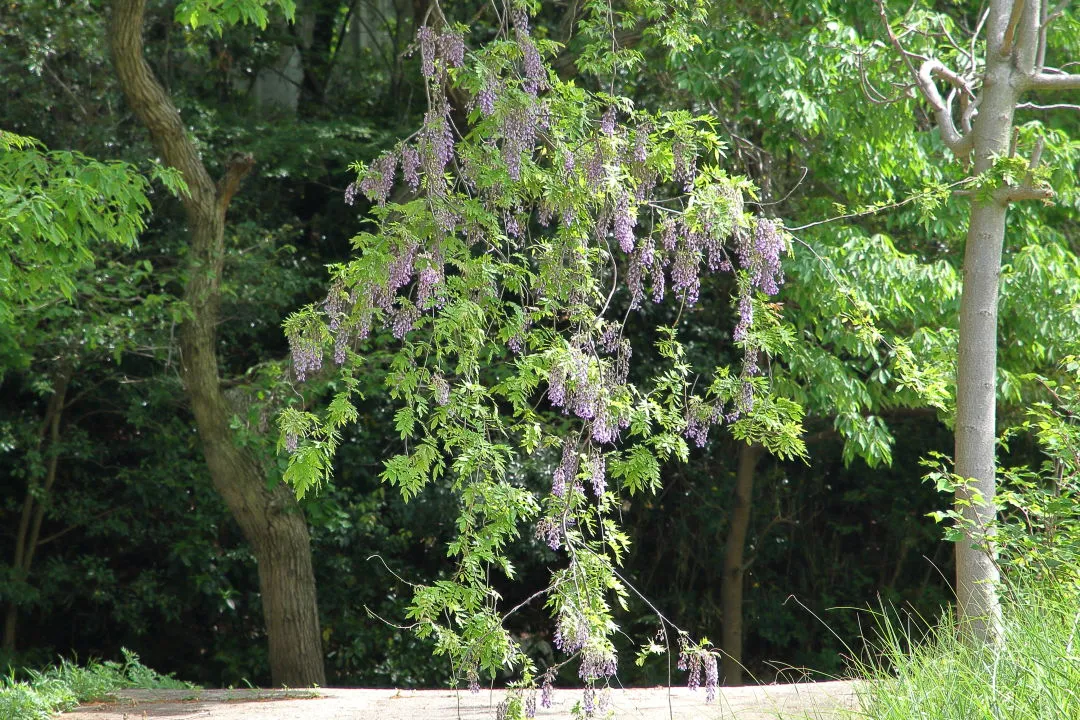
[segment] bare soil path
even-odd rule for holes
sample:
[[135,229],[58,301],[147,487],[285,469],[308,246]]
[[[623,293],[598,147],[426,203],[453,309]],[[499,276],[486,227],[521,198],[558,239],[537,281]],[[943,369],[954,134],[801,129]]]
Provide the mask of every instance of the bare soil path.
[[[474,694],[444,690],[400,691],[389,689],[348,689],[324,688],[315,693],[293,690],[231,690],[123,691],[112,702],[85,706],[58,717],[70,720],[293,720],[494,720],[496,706],[503,698],[501,690]],[[706,705],[704,691],[679,688],[628,689],[611,691],[610,704],[615,720],[838,720],[857,707],[854,683],[846,681],[724,688],[715,702]],[[538,709],[537,718],[571,718],[571,709],[581,698],[581,690],[555,690],[553,709]]]

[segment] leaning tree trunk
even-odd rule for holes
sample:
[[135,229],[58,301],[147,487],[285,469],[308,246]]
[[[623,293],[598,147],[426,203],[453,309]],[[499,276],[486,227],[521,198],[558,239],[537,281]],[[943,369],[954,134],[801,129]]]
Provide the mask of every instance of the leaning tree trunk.
[[269,487],[257,458],[234,443],[228,420],[232,413],[221,388],[216,348],[224,252],[224,228],[227,206],[254,162],[250,156],[235,156],[218,184],[212,181],[172,102],[153,74],[143,55],[142,32],[145,0],[114,0],[109,36],[115,70],[128,103],[145,126],[167,165],[181,171],[191,193],[183,198],[190,234],[188,278],[184,296],[191,314],[181,327],[182,377],[199,432],[211,479],[251,546],[257,561],[273,684],[297,687],[326,684],[309,536],[305,518],[289,490],[280,481]]
[[736,482],[731,511],[731,516],[726,544],[721,588],[722,622],[722,674],[724,685],[742,685],[743,600],[745,543],[752,512],[752,497],[755,471],[762,449],[757,445],[741,445],[736,474]]

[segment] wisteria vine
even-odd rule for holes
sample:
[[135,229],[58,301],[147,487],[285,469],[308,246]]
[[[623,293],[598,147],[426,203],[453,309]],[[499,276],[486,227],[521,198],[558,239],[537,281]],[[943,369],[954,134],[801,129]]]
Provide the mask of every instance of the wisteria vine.
[[[647,113],[612,93],[591,93],[558,77],[545,60],[560,48],[533,33],[525,5],[504,6],[499,37],[468,52],[464,27],[447,22],[439,9],[415,36],[430,105],[415,135],[364,167],[344,195],[348,204],[365,196],[378,229],[355,237],[356,259],[336,267],[326,300],[290,316],[285,325],[298,382],[324,371],[324,357],[330,356],[345,386],[322,415],[291,407],[281,415],[282,445],[291,455],[287,478],[301,495],[326,480],[342,427],[356,418],[357,373],[363,372],[362,343],[381,328],[397,340],[389,391],[402,404],[395,421],[410,450],[387,460],[383,477],[410,497],[444,474],[461,497],[460,533],[449,549],[459,564],[453,579],[417,588],[410,613],[418,633],[435,639],[437,652],[450,656],[456,675],[478,690],[481,673],[516,664],[521,674],[499,711],[501,717],[531,717],[551,700],[556,668],[540,672],[507,633],[486,573],[491,565],[513,574],[501,550],[527,524],[542,543],[566,559],[543,594],[554,617],[554,643],[586,686],[580,708],[587,718],[607,704],[606,682],[618,672],[610,600],[622,601],[628,590],[615,568],[629,543],[613,518],[618,493],[656,489],[662,461],[687,457],[688,441],[702,447],[712,426],[729,425],[741,440],[767,431],[778,437],[798,437],[799,410],[770,396],[760,367],[773,348],[768,297],[779,293],[787,238],[777,220],[747,214],[743,199],[754,188],[709,162],[722,148],[708,120],[680,112]],[[630,312],[670,300],[687,309],[701,301],[703,275],[730,273],[738,289],[732,341],[744,350],[739,370],[717,369],[699,389],[673,328],[658,329],[657,345],[669,371],[641,382],[631,382],[633,350],[623,331]],[[713,698],[718,683],[716,653],[679,633],[679,666]],[[559,459],[545,493],[531,491],[508,470],[514,457],[545,452],[550,447]]]

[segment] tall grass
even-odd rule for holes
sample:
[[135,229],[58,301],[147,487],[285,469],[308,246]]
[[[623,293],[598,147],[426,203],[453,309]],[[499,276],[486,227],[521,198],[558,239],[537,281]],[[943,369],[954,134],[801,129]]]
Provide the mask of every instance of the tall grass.
[[156,689],[185,689],[193,686],[170,677],[161,675],[141,664],[134,653],[124,650],[124,662],[92,662],[82,667],[64,659],[57,665],[41,671],[25,670],[25,679],[18,679],[13,671],[8,677],[0,677],[0,720],[48,720],[56,713],[71,709],[80,703],[107,699],[118,690],[133,688]]
[[1080,720],[1080,592],[1070,581],[1014,584],[1003,590],[1003,642],[997,650],[965,643],[958,635],[954,617],[945,617],[934,627],[916,638],[890,613],[877,613],[876,656],[870,661],[857,664],[856,672],[872,681],[860,684],[861,716],[873,720]]

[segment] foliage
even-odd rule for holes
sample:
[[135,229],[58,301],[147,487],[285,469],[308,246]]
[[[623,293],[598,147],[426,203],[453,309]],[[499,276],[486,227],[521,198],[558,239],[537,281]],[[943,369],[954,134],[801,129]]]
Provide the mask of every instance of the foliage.
[[[1074,356],[1068,356],[1062,361],[1060,379],[1036,378],[1050,396],[1050,401],[1036,402],[1027,409],[1027,421],[1004,432],[1001,442],[1004,447],[1025,436],[1034,439],[1044,458],[1042,464],[1001,468],[1000,487],[994,499],[1001,519],[991,533],[1004,573],[1024,582],[1051,582],[1059,594],[1075,593],[1080,597],[1080,455],[1079,393],[1080,364]],[[925,463],[933,469],[926,477],[939,491],[952,492],[965,480],[947,471],[948,458],[940,454]],[[967,522],[958,508],[930,513],[940,523],[946,523],[946,538],[956,542],[963,541]],[[980,502],[976,495],[971,502]]]
[[[106,242],[132,247],[145,226],[143,216],[149,208],[147,179],[123,162],[99,162],[69,151],[48,151],[36,140],[0,130],[0,303],[0,323],[10,323],[19,307],[59,296],[70,300],[75,290],[75,274],[92,264],[94,244]],[[156,174],[175,192],[184,187],[177,174],[160,169]]]
[[195,686],[158,673],[142,664],[134,652],[123,649],[123,662],[109,661],[91,661],[83,667],[63,658],[59,664],[40,671],[27,670],[27,680],[18,680],[13,674],[0,678],[0,717],[27,720],[48,720],[57,713],[72,709],[79,703],[98,702],[109,699],[112,694],[121,689],[189,689]]
[[175,15],[177,21],[194,29],[203,26],[221,36],[225,28],[241,24],[252,24],[264,29],[269,21],[269,12],[267,6],[281,10],[288,19],[292,20],[295,15],[295,0],[183,0],[176,6]]
[[879,720],[900,720],[916,717],[932,720],[990,720],[996,718],[1072,718],[1080,705],[1075,691],[1080,683],[1080,665],[1075,651],[1080,640],[1074,593],[1056,582],[1036,586],[1020,580],[1003,593],[1003,642],[999,651],[966,643],[958,637],[952,615],[946,615],[939,625],[921,633],[885,611],[876,616],[877,641],[875,656],[855,667],[869,682],[860,685],[861,710],[857,716]]
[[[620,74],[596,76],[608,53],[587,45],[607,33],[606,5],[540,5],[529,33],[563,80],[573,79],[590,108],[580,114],[595,128],[610,102],[583,89],[633,98],[633,114],[619,105],[620,122],[676,110],[691,118],[708,114],[723,148],[717,164],[754,182],[744,209],[785,218],[784,289],[755,315],[795,339],[762,365],[772,394],[795,400],[806,410],[808,459],[763,462],[756,481],[747,551],[745,663],[762,682],[776,679],[776,661],[839,672],[838,641],[788,598],[793,595],[816,613],[886,598],[932,619],[949,599],[947,546],[925,514],[941,505],[930,485],[917,486],[916,459],[931,450],[948,453],[959,257],[968,200],[942,193],[966,178],[961,165],[940,163],[941,141],[927,123],[925,106],[899,90],[906,80],[877,21],[856,4],[784,2],[757,6],[715,0],[664,14],[657,3],[614,3]],[[32,451],[58,361],[75,360],[79,370],[61,431],[59,480],[44,517],[42,545],[26,582],[0,584],[20,597],[20,643],[13,661],[32,666],[56,654],[116,653],[131,646],[152,664],[211,685],[267,681],[253,560],[209,484],[176,376],[184,238],[175,202],[162,193],[145,196],[155,205],[137,246],[92,243],[95,264],[73,273],[73,302],[56,293],[16,309],[17,322],[1,330],[0,529],[7,558],[22,499],[50,451]],[[297,393],[289,385],[282,315],[325,296],[325,265],[344,262],[358,230],[377,233],[361,195],[351,207],[340,200],[353,159],[370,165],[423,124],[423,54],[415,39],[417,5],[321,1],[303,6],[304,34],[280,21],[280,5],[262,2],[268,23],[176,25],[175,4],[149,4],[145,37],[151,66],[173,95],[210,168],[234,151],[252,152],[258,163],[229,208],[219,356],[241,440],[278,469],[265,425],[284,402],[302,413],[332,399],[345,382],[321,371]],[[303,502],[311,529],[328,666],[332,684],[413,687],[443,684],[452,671],[445,659],[429,657],[433,643],[384,623],[405,617],[415,582],[456,579],[444,548],[457,537],[458,496],[448,482],[429,483],[408,501],[378,478],[386,455],[411,455],[440,405],[413,412],[414,437],[400,438],[408,403],[385,392],[401,374],[388,366],[399,341],[376,320],[369,340],[358,345],[356,421],[342,427],[330,485]],[[727,432],[700,448],[686,441],[686,461],[650,463],[642,449],[620,446],[605,468],[630,471],[607,484],[630,544],[617,571],[694,637],[719,637],[721,568],[715,557],[729,525],[737,443]],[[1006,424],[1018,424],[1031,404],[1049,398],[1032,373],[1065,382],[1053,369],[1079,332],[1076,115],[1030,108],[1018,111],[1018,154],[1027,156],[1040,137],[1058,203],[1013,207],[1002,277],[999,395]],[[0,69],[10,101],[0,108],[0,126],[60,148],[144,168],[151,149],[122,113],[103,38],[108,14],[93,0],[9,2],[0,16]],[[674,326],[689,374],[723,365],[738,379],[742,350],[730,340],[738,320],[728,301],[740,293],[737,273],[702,274],[697,305],[649,301],[627,316],[619,331],[634,351],[627,379],[639,388],[676,365],[657,350],[657,326]],[[514,608],[548,585],[550,568],[567,562],[522,525],[504,545],[515,579],[491,573],[501,608]],[[542,446],[507,463],[507,479],[544,501],[570,421],[539,399]],[[976,23],[973,5],[921,5],[911,15],[922,29],[905,38],[918,53]],[[549,653],[554,627],[535,598],[503,623],[541,671],[556,664]],[[302,65],[297,111],[266,106],[257,85],[297,51]],[[1043,512],[1054,502],[1026,431],[1011,437],[1008,456]],[[473,56],[453,73],[476,86],[451,96],[451,117],[466,134],[486,122],[498,131],[507,113],[467,120],[478,80]],[[483,5],[443,5],[475,47],[504,30]],[[661,662],[634,666],[635,645],[615,634],[621,683],[654,685],[669,680]],[[614,623],[635,639],[656,634],[653,611],[630,591],[625,612],[609,597]],[[496,370],[480,376],[500,414],[511,407],[491,390],[518,371],[503,337]],[[1051,27],[1051,55],[1077,51],[1076,19],[1068,10]],[[620,280],[606,317],[621,319],[629,303],[626,258],[612,245]],[[828,624],[848,642],[860,633],[857,618],[833,613]],[[506,67],[519,66],[521,54],[503,34]],[[409,338],[428,343],[434,311]],[[579,683],[576,667],[563,666],[557,684]],[[411,188],[397,187],[388,201],[415,202]],[[521,226],[550,244],[535,215]],[[1062,515],[1032,514],[1032,527],[1059,522]],[[444,373],[455,404],[462,395],[454,374]],[[531,164],[550,171],[550,155],[537,153]],[[486,173],[500,168],[498,139]],[[547,389],[540,361],[534,396]],[[584,17],[593,26],[585,36],[572,24]],[[653,221],[641,210],[637,238]],[[220,9],[225,3],[201,2],[182,7]],[[1023,511],[1006,508],[1020,531]],[[702,11],[708,22],[684,22]]]
[[[687,458],[687,438],[701,446],[712,425],[729,424],[736,439],[761,443],[782,458],[802,456],[799,406],[769,393],[759,365],[789,346],[791,338],[766,299],[778,292],[780,256],[787,244],[780,224],[743,213],[743,198],[753,187],[714,165],[722,148],[707,117],[634,111],[631,101],[558,79],[542,62],[555,46],[533,37],[525,9],[508,5],[499,37],[467,58],[458,27],[421,27],[417,36],[431,104],[415,143],[404,143],[360,171],[361,179],[345,193],[349,203],[362,191],[372,202],[377,231],[356,236],[357,259],[337,267],[326,301],[291,316],[285,324],[298,380],[320,372],[328,349],[339,366],[342,388],[321,415],[290,407],[280,416],[281,446],[292,455],[285,476],[301,497],[327,483],[343,429],[357,420],[356,397],[364,359],[352,349],[380,324],[401,341],[390,362],[389,392],[400,404],[394,423],[408,450],[387,460],[382,478],[409,500],[443,476],[460,499],[457,533],[447,551],[458,562],[453,576],[415,589],[409,615],[419,636],[434,638],[437,654],[449,656],[455,677],[477,689],[481,673],[493,676],[506,665],[520,667],[522,687],[551,686],[554,668],[543,674],[503,628],[504,612],[488,579],[491,568],[515,577],[505,549],[525,525],[570,564],[553,570],[549,587],[505,615],[542,596],[556,621],[555,644],[571,660],[580,657],[579,677],[586,683],[585,708],[589,713],[595,686],[615,674],[613,603],[625,607],[628,590],[617,569],[630,540],[616,525],[619,497],[658,489],[660,462]],[[630,380],[631,347],[622,330],[629,312],[644,303],[647,278],[656,304],[670,292],[685,309],[696,305],[704,271],[733,273],[739,318],[731,337],[744,352],[741,370],[719,367],[700,385],[674,327],[660,327],[653,340],[662,363],[641,381]],[[512,470],[517,458],[551,450],[561,455],[547,494],[524,488]],[[471,94],[469,126],[457,132],[451,117],[449,87]],[[692,667],[715,667],[715,655],[687,644],[682,651]],[[399,166],[416,199],[392,197]]]

